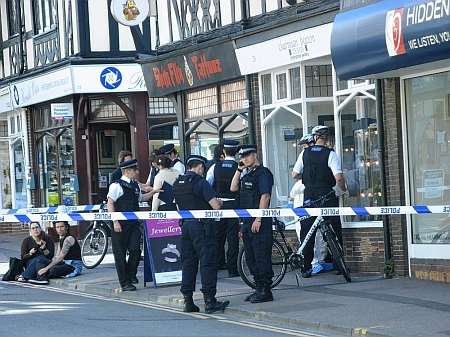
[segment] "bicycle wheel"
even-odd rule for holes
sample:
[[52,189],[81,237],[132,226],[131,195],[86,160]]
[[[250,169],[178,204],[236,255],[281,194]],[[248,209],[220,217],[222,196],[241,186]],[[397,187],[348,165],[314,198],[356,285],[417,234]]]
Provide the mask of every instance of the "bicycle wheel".
[[326,242],[336,264],[338,269],[342,274],[347,282],[351,282],[350,270],[346,265],[343,255],[343,250],[333,231],[327,229],[324,234],[325,234],[325,238]]
[[[286,254],[282,246],[278,241],[274,240],[272,247],[272,266],[274,274],[273,281],[271,287],[273,288],[277,286],[283,279],[286,273],[287,269],[287,259]],[[251,288],[255,289],[256,287],[253,277],[247,264],[244,247],[242,246],[240,249],[238,257],[238,271],[243,281]]]
[[94,268],[100,264],[104,258],[108,249],[108,236],[106,232],[103,228],[98,228],[90,231],[85,237],[82,243],[81,252],[82,260],[83,264],[86,268],[90,269]]

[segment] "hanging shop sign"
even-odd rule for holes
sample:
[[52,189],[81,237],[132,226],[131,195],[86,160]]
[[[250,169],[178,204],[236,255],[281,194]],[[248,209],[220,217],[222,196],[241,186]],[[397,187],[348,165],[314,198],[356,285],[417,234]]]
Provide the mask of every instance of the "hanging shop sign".
[[149,0],[112,0],[110,8],[112,15],[116,21],[123,25],[130,26],[135,26],[140,24],[148,17],[149,13]]
[[5,87],[0,89],[0,113],[7,112],[11,111],[12,109],[11,99],[10,94],[9,87]]
[[181,256],[181,228],[179,224],[180,220],[176,219],[164,219],[158,220],[147,220],[145,224],[145,245],[147,258],[143,261],[148,263],[144,264],[145,273],[151,277],[146,277],[146,280],[153,280],[155,287],[160,285],[173,284],[181,282],[182,271]]
[[390,72],[390,76],[398,76],[402,73],[396,70],[407,68],[437,61],[448,59],[450,51],[450,0],[398,0],[394,1],[385,0],[360,8],[342,13],[336,16],[331,39],[332,58],[338,77],[342,80],[386,73]]
[[233,42],[228,42],[223,44],[215,46],[178,56],[155,62],[149,62],[143,61],[142,67],[145,81],[147,85],[149,96],[154,97],[161,97],[172,93],[210,84],[219,82],[240,76],[240,72],[235,53]]
[[73,104],[71,103],[53,103],[49,106],[51,106],[51,118],[57,120],[72,119],[74,114]]
[[332,23],[330,23],[289,34],[273,39],[256,44],[236,49],[236,54],[242,74],[250,74],[272,69],[299,62],[325,56],[330,55],[330,40],[332,28]]

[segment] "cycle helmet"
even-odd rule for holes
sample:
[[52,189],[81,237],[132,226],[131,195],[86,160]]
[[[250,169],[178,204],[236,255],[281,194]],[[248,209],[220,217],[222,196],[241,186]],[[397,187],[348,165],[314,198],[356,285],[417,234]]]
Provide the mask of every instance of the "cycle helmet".
[[330,131],[328,126],[318,125],[312,129],[312,134],[315,136],[324,137],[328,137]]
[[299,144],[299,145],[303,145],[307,144],[314,143],[314,136],[311,134],[306,134],[300,139]]

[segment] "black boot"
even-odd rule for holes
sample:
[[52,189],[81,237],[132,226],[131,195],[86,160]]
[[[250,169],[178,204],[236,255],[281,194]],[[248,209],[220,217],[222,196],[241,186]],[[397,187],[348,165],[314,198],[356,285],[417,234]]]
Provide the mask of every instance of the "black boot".
[[247,296],[244,300],[246,302],[251,302],[252,298],[254,298],[256,295],[256,291]]
[[204,294],[205,308],[205,313],[210,314],[212,314],[216,312],[224,312],[224,311],[229,304],[230,303],[229,301],[225,301],[221,302],[216,300],[215,296],[205,295]]
[[200,311],[199,307],[195,305],[192,295],[184,295],[184,307],[183,311],[186,312],[198,312]]
[[266,287],[258,287],[255,294],[250,300],[251,303],[260,303],[273,301],[273,297],[270,286]]

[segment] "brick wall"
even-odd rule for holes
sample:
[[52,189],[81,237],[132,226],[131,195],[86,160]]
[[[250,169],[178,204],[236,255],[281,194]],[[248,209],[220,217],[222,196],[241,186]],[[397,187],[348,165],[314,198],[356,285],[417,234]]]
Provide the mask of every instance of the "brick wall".
[[28,230],[29,227],[27,223],[3,223],[1,224],[0,225],[0,233],[22,232],[28,232],[29,228]]
[[352,272],[377,273],[383,273],[384,267],[384,249],[383,228],[343,228],[343,234],[345,258]]
[[439,282],[450,283],[450,260],[438,259],[411,259],[411,271],[412,277],[419,279],[435,281]]
[[[392,206],[405,204],[404,195],[404,168],[403,163],[401,113],[400,98],[400,84],[399,79],[385,79],[383,83],[384,136],[386,149],[385,147],[384,163],[387,187],[387,204]],[[408,262],[406,216],[388,216],[390,217],[383,220],[388,221],[391,231],[391,246],[392,258],[394,262],[395,273],[399,275],[408,275]]]

